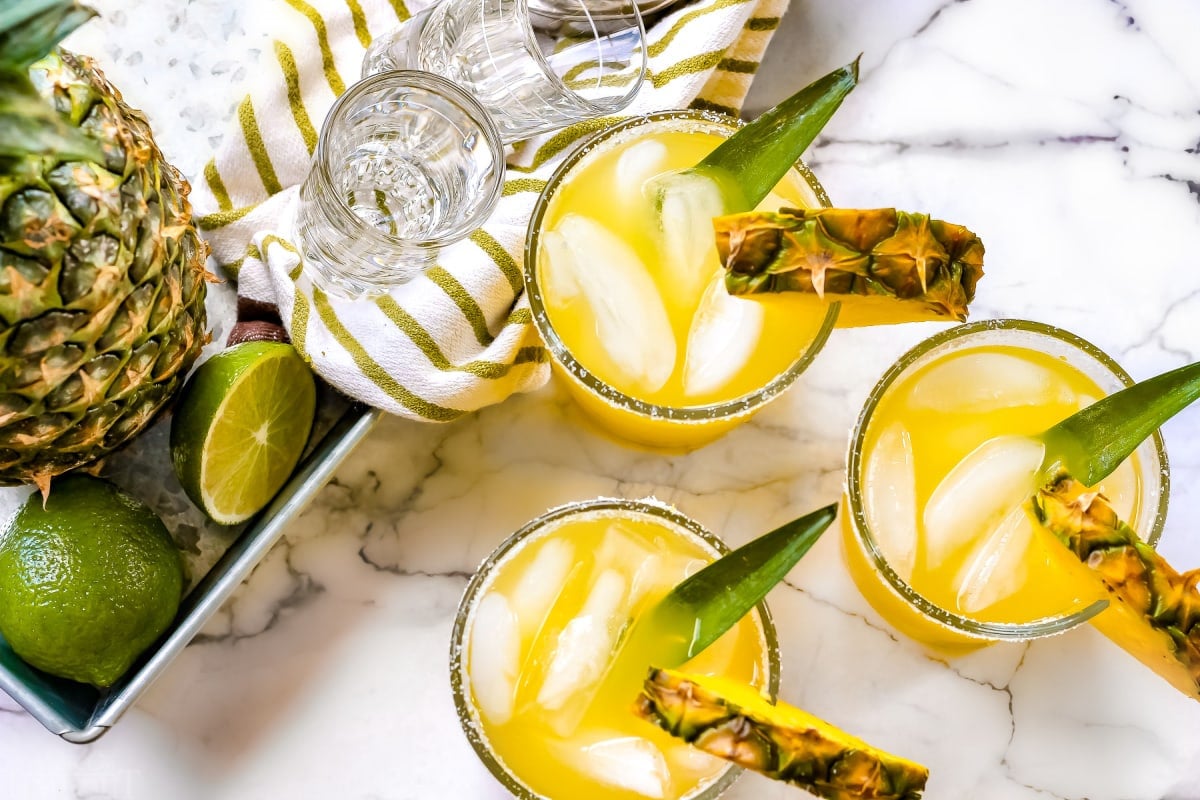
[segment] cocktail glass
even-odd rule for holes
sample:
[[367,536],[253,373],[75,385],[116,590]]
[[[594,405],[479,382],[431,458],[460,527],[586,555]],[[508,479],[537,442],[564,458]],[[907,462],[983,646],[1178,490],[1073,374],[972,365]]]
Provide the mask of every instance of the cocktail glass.
[[[451,684],[461,725],[481,761],[504,786],[521,800],[572,800],[595,797],[634,798],[640,796],[619,784],[647,779],[646,762],[660,752],[671,777],[666,800],[713,800],[732,784],[741,770],[691,749],[633,714],[632,707],[654,654],[603,650],[607,660],[602,675],[550,711],[540,710],[551,674],[570,640],[575,647],[591,645],[594,636],[614,636],[689,573],[729,551],[719,538],[672,508],[653,501],[600,499],[560,506],[535,519],[510,536],[484,561],[466,588],[453,631],[450,662]],[[779,683],[779,653],[775,627],[764,603],[688,664],[689,671],[715,671],[753,683],[774,697]],[[532,673],[505,675],[503,653],[507,654]],[[496,707],[497,690],[511,702],[507,718]],[[597,587],[603,584],[625,588],[615,594]],[[520,631],[516,646],[508,639]],[[610,773],[604,780],[592,770]],[[510,613],[514,629],[506,630]]]
[[445,0],[422,11],[370,45],[363,63],[363,76],[396,69],[419,69],[439,74],[471,92],[493,116],[504,142],[511,143],[584,120],[616,114],[627,106],[640,88],[647,69],[645,27],[635,0],[613,0],[593,9],[591,0],[557,0],[541,4],[533,15],[526,0]]
[[[746,369],[724,387],[707,393],[695,402],[662,399],[618,384],[622,365],[614,362],[606,374],[583,354],[593,336],[568,330],[575,322],[556,297],[553,275],[547,273],[546,235],[568,214],[586,215],[616,231],[619,225],[645,225],[644,219],[622,222],[640,202],[638,185],[612,187],[596,183],[602,178],[619,184],[623,169],[604,167],[603,158],[658,142],[665,154],[664,169],[690,166],[741,125],[731,117],[699,111],[678,111],[655,114],[619,122],[577,146],[550,179],[533,211],[525,247],[525,283],[537,327],[551,354],[556,370],[580,406],[606,430],[628,440],[658,448],[687,449],[709,442],[744,421],[788,388],[816,357],[833,329],[838,312],[834,304],[822,315],[800,309],[799,299],[785,295],[763,296],[747,300],[729,299],[750,314],[763,314],[762,334],[736,357],[746,359]],[[776,190],[764,203],[828,208],[829,199],[813,173],[799,161]],[[715,251],[710,249],[700,270],[718,270]],[[700,230],[694,238],[705,248],[711,247],[712,231]],[[646,259],[649,271],[668,268],[650,255]],[[698,287],[717,281],[702,271]],[[604,270],[605,256],[596,251],[597,270]],[[659,296],[682,297],[670,287]],[[613,303],[633,302],[637,297],[614,298]],[[675,352],[682,352],[691,338]]]
[[504,172],[503,144],[491,119],[476,99],[440,76],[414,71],[396,71],[368,78],[352,86],[335,102],[322,127],[310,172],[301,186],[296,225],[306,271],[322,286],[339,296],[352,297],[380,293],[416,277],[434,264],[439,250],[466,237],[488,218],[500,197]]
[[[1005,520],[993,521],[996,533],[964,545],[967,555],[960,570],[950,556],[944,573],[964,582],[955,590],[917,572],[917,551],[908,548],[925,507],[918,501],[913,516],[904,497],[912,473],[913,489],[928,495],[961,457],[990,437],[1011,434],[1033,436],[1086,403],[1132,384],[1131,378],[1111,357],[1077,335],[1037,322],[1007,319],[984,321],[958,326],[923,341],[899,359],[873,388],[858,419],[848,450],[845,504],[848,512],[842,515],[844,557],[854,581],[867,600],[895,628],[935,650],[955,654],[1000,641],[1022,641],[1063,632],[1104,612],[1103,598],[1065,594],[1054,600],[1058,564],[1069,565],[1075,557],[1061,550],[1067,561],[1056,562],[1056,545],[1042,549],[1010,550],[1017,538],[1005,538]],[[1163,529],[1169,491],[1167,456],[1161,435],[1155,432],[1109,480],[1129,512],[1125,518],[1153,545]],[[1002,594],[1026,580],[1043,579],[1039,585],[1026,584],[1005,599],[1008,613],[1026,617],[1018,620],[997,619],[994,611],[965,614],[962,607],[991,594],[979,575],[988,575]],[[943,442],[954,451],[939,468],[922,468],[914,437]],[[1097,397],[1073,396],[1056,383],[1035,383],[1056,372],[1066,381],[1083,381],[1098,389]],[[943,378],[956,373],[932,371],[961,357],[963,379],[943,387]],[[951,596],[946,591],[957,591],[961,603],[935,602],[926,595]],[[990,489],[983,488],[966,501],[985,504]],[[1006,357],[1031,353],[1028,369]],[[1016,514],[1013,528],[1017,532],[1023,524]],[[965,361],[983,354],[986,360]]]

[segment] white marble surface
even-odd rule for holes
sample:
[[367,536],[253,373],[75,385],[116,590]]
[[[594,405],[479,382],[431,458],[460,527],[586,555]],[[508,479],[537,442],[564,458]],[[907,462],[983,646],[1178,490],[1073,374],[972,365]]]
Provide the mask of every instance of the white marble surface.
[[[667,458],[630,450],[595,433],[554,386],[447,427],[383,423],[202,636],[109,735],[87,748],[61,743],[0,695],[0,796],[27,800],[256,800],[285,797],[360,800],[504,797],[460,735],[448,688],[446,645],[459,594],[469,571],[505,534],[552,504],[601,494],[663,497],[736,543],[840,495],[845,436],[869,386],[896,355],[934,329],[912,327],[838,334],[799,385],[750,424],[700,452]],[[759,108],[862,50],[864,80],[808,157],[837,204],[850,206],[896,205],[967,224],[982,235],[989,253],[975,316],[1024,316],[1068,327],[1115,355],[1138,378],[1200,357],[1200,142],[1200,7],[1192,0],[1071,1],[795,0],[751,102]],[[785,697],[871,740],[930,765],[932,800],[1197,800],[1200,796],[1200,706],[1188,701],[1087,628],[1027,646],[997,647],[949,664],[931,659],[887,628],[855,592],[830,535],[770,598],[782,631]],[[101,0],[104,17],[71,43],[98,56],[132,103],[147,110],[170,157],[192,177],[199,173],[267,42],[235,0]],[[1172,508],[1161,548],[1181,567],[1200,567],[1200,410],[1192,410],[1166,429],[1173,474]],[[800,797],[794,790],[748,776],[728,796],[733,800]]]

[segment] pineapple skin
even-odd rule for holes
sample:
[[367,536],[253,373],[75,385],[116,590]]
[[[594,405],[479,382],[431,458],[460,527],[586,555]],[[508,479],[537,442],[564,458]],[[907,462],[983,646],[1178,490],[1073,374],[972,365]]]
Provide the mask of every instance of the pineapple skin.
[[187,181],[161,156],[144,115],[126,105],[90,59],[59,50],[32,65],[28,75],[40,94],[71,123],[102,146],[103,162],[72,161],[34,155],[0,160],[0,484],[37,483],[45,490],[52,477],[100,459],[142,431],[173,398],[206,341],[206,248],[192,224]]
[[1181,574],[1147,544],[1118,515],[1103,495],[1090,490],[1069,476],[1061,475],[1033,498],[1033,508],[1042,524],[1072,552],[1107,589],[1111,606],[1092,621],[1095,627],[1186,695],[1200,701],[1200,590],[1200,569]]
[[734,698],[713,679],[661,669],[651,669],[635,708],[638,715],[707,753],[780,781],[786,781],[826,800],[920,800],[929,772],[922,766],[877,750],[804,712],[782,703],[775,705],[758,695]]
[[726,286],[731,295],[789,291],[806,293],[830,302],[840,301],[839,328],[923,320],[964,321],[983,272],[984,247],[976,235],[964,227],[934,219],[927,215],[887,209],[860,210],[832,208],[800,209],[785,208],[775,212],[748,212],[714,219],[718,254],[727,271]]

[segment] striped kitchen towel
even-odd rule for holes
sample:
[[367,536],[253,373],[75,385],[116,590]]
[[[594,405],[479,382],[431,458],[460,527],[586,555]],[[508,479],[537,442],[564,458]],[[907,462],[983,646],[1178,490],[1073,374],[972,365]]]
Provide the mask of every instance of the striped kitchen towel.
[[[318,374],[347,395],[396,415],[443,422],[543,384],[550,371],[522,286],[522,251],[526,228],[536,198],[558,162],[574,143],[607,122],[589,121],[513,147],[502,199],[490,221],[467,240],[442,251],[436,268],[385,296],[352,302],[325,294],[305,277],[290,230],[298,186],[307,173],[321,122],[337,96],[357,79],[366,45],[423,6],[399,0],[279,0],[254,4],[261,25],[275,36],[272,52],[264,54],[261,78],[239,105],[236,121],[192,196],[200,227],[224,276],[238,280],[239,296],[276,305],[296,348]],[[628,114],[692,107],[737,113],[788,0],[696,0],[661,18],[649,32],[649,72]]]

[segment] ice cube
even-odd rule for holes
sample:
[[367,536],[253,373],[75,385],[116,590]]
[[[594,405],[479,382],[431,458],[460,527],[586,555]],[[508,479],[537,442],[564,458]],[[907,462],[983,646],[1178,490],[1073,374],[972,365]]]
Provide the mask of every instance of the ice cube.
[[529,566],[524,571],[511,594],[511,606],[522,628],[522,637],[526,639],[532,638],[543,623],[555,600],[566,584],[568,575],[574,564],[574,547],[571,542],[561,538],[553,538],[542,543]]
[[966,614],[978,613],[1011,596],[1021,589],[1026,579],[1025,556],[1034,536],[1033,522],[1026,505],[1022,503],[1013,507],[1003,518],[997,527],[985,535],[966,561],[955,580],[958,607]]
[[603,538],[593,554],[594,562],[599,569],[610,568],[627,574],[633,572],[649,552],[639,536],[620,521],[614,521],[606,530]]
[[469,677],[478,708],[485,720],[496,725],[502,725],[511,718],[514,703],[516,682],[519,669],[520,637],[517,619],[504,595],[493,591],[482,598],[475,611],[470,640]]
[[[643,185],[650,179],[664,172],[669,152],[667,147],[662,141],[646,139],[635,143],[624,150],[618,159],[615,171],[615,187],[614,196],[621,196],[624,203],[632,205],[644,202],[642,191]],[[637,197],[630,198],[625,195],[632,189],[637,192]]]
[[615,521],[607,529],[599,547],[594,552],[594,562],[598,570],[611,569],[623,575],[632,575],[626,606],[631,611],[646,594],[655,589],[665,580],[663,574],[664,566],[662,557],[651,550],[643,538],[630,530],[621,521]]
[[665,173],[647,182],[644,189],[658,214],[659,246],[663,262],[669,272],[676,296],[685,304],[694,305],[706,287],[715,259],[715,237],[713,219],[725,213],[725,204],[718,185],[708,177],[686,171]]
[[604,570],[595,581],[580,613],[566,624],[559,634],[537,697],[537,702],[546,709],[553,710],[561,709],[572,696],[584,691],[601,678],[615,650],[620,632],[626,621],[627,588],[625,579],[616,570]]
[[925,543],[927,565],[934,570],[956,550],[995,529],[1012,508],[1024,503],[1036,490],[1036,476],[1044,455],[1044,447],[1040,441],[1020,436],[1001,436],[986,441],[970,453],[951,470],[935,489],[924,509]]
[[583,298],[594,319],[596,339],[615,366],[639,387],[650,392],[660,389],[673,372],[676,359],[675,339],[661,296],[645,266],[631,247],[595,220],[576,214],[567,214],[555,229],[544,234],[543,240],[548,261],[548,288],[567,297]]
[[728,767],[728,762],[688,744],[681,744],[665,751],[664,755],[670,767],[670,774],[678,776],[686,776],[693,779],[698,779],[717,774]]
[[911,579],[916,557],[918,515],[917,511],[916,480],[911,433],[899,423],[895,423],[881,433],[867,462],[864,478],[869,499],[867,509],[869,524],[878,545],[893,570],[906,582]]
[[614,734],[614,738],[603,738],[581,747],[564,744],[556,745],[560,757],[581,773],[604,785],[653,799],[666,798],[670,783],[670,775],[664,755],[652,741],[634,736],[621,736]]
[[1008,353],[984,352],[962,355],[936,365],[922,376],[909,397],[912,408],[942,412],[950,412],[968,409],[977,414],[1007,408],[1073,401],[1074,397],[1069,387],[1049,368]]
[[725,287],[724,271],[720,270],[711,279],[692,321],[688,338],[684,372],[684,392],[689,397],[702,396],[719,390],[741,371],[752,357],[759,343],[764,323],[764,311],[761,302],[730,296]]
[[632,610],[651,592],[658,593],[667,589],[674,585],[672,578],[664,572],[665,566],[663,556],[656,554],[650,554],[645,556],[635,572],[631,583],[629,599],[629,605]]

